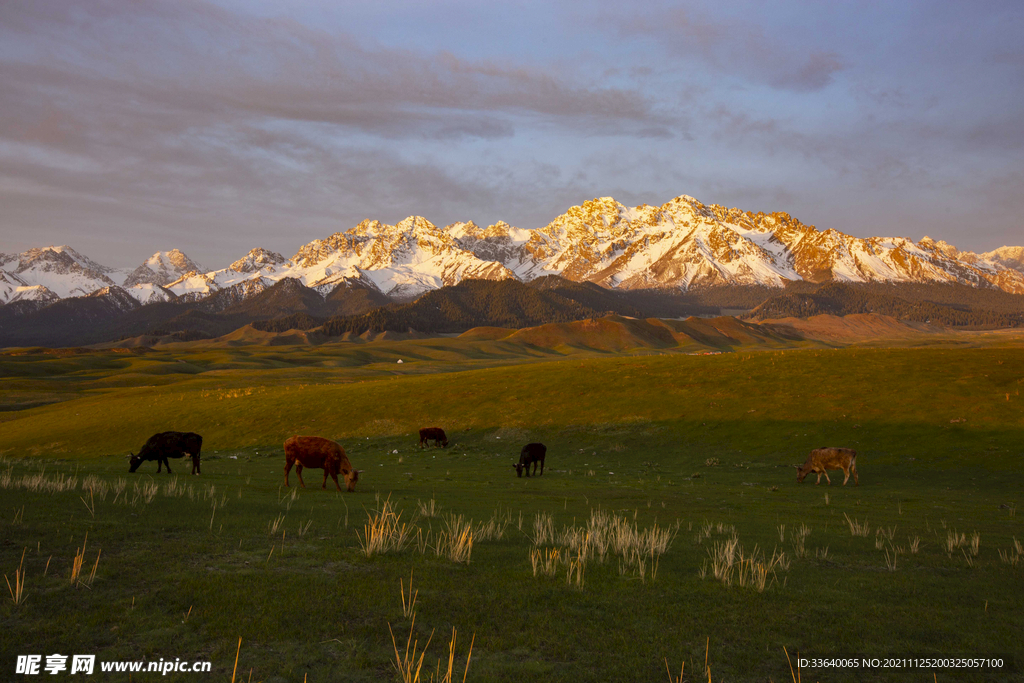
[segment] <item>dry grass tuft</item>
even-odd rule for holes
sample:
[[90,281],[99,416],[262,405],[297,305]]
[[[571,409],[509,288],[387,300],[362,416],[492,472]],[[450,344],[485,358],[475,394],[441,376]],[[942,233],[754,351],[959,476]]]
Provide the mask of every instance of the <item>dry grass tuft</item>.
[[548,576],[553,576],[557,571],[560,561],[561,550],[557,548],[532,548],[530,552],[530,557],[534,578],[539,573]]
[[[395,657],[393,664],[402,683],[418,683],[422,680],[421,675],[424,658],[434,633],[433,629],[422,651],[418,647],[418,640],[413,640],[415,615],[413,615],[409,636],[406,644],[404,653],[400,652],[390,624],[389,629],[392,639]],[[445,671],[441,670],[441,660],[438,661],[435,673],[430,676],[430,681],[438,683],[452,683],[455,670],[455,653],[457,638],[457,630],[453,627],[448,647],[447,665]],[[465,682],[467,676],[475,638],[474,633],[468,652],[462,681]]]
[[465,520],[462,515],[449,514],[446,518],[446,528],[438,533],[438,539],[435,545],[435,551],[438,556],[444,556],[455,562],[469,564],[474,539],[473,522]]
[[109,484],[95,475],[87,475],[82,482],[82,492],[86,491],[90,492],[91,497],[98,497],[101,501],[105,501],[107,495],[112,488]]
[[407,598],[403,582],[400,578],[400,588],[403,610],[403,615],[407,618],[414,618],[415,614],[415,607],[418,595],[418,590],[414,591],[412,585],[412,580],[413,574],[411,569],[410,574],[410,582],[408,600]]
[[897,558],[902,552],[902,548],[896,547],[895,548],[890,545],[890,547],[885,549],[886,566],[889,571],[892,572],[896,571],[897,565]]
[[476,525],[474,529],[474,537],[476,541],[503,540],[505,531],[512,521],[511,511],[503,512],[497,509],[490,519],[486,522],[481,522]]
[[844,516],[849,526],[851,535],[856,536],[867,537],[870,532],[870,527],[866,519],[862,525],[855,519],[851,520],[844,512]]
[[[678,522],[673,528],[661,528],[656,524],[647,529],[640,529],[636,522],[601,510],[592,510],[589,520],[583,526],[566,526],[556,532],[551,514],[539,512],[534,521],[534,546],[529,553],[534,574],[554,575],[559,565],[565,566],[567,583],[583,588],[586,566],[589,561],[605,562],[609,554],[617,556],[620,575],[635,576],[645,582],[656,578],[660,556],[667,551],[679,528]],[[555,549],[540,549],[541,545],[555,545]]]
[[101,550],[97,552],[97,556],[91,571],[87,577],[82,577],[82,571],[84,564],[88,533],[86,533],[81,548],[76,550],[76,556],[74,558],[69,581],[70,585],[83,585],[86,587],[90,587],[94,580],[101,554]]
[[966,534],[962,533],[959,533],[952,529],[948,529],[945,544],[947,554],[951,556],[955,550],[960,549],[966,544]]
[[793,547],[794,556],[798,558],[804,558],[807,554],[805,543],[812,531],[806,524],[802,523],[791,536]]
[[389,497],[381,504],[379,509],[368,513],[368,521],[364,528],[362,537],[357,530],[357,536],[364,554],[368,557],[378,554],[401,551],[411,540],[413,527],[401,522],[401,512],[396,513]]
[[434,518],[438,516],[439,512],[439,506],[437,506],[436,502],[432,497],[428,502],[417,501],[419,512],[422,517],[429,518]]
[[25,553],[28,548],[24,548],[19,566],[15,571],[15,580],[13,588],[6,574],[5,577],[12,601],[16,606],[21,604],[25,601],[24,584],[25,574],[23,568],[23,564]]
[[45,467],[37,473],[31,474],[25,474],[20,477],[15,477],[13,473],[13,467],[9,467],[0,477],[0,488],[6,489],[17,488],[23,488],[35,493],[60,493],[75,490],[78,486],[78,476],[68,476],[59,472],[51,476],[47,476]]
[[532,540],[534,545],[537,546],[553,543],[555,535],[553,518],[550,513],[540,512],[535,515],[534,522],[534,534]]
[[276,536],[277,532],[281,527],[285,519],[286,515],[282,514],[269,522],[268,523],[268,536]]
[[[727,586],[731,586],[734,582],[741,587],[750,587],[761,593],[777,581],[777,569],[786,569],[788,565],[784,552],[780,553],[775,549],[769,559],[756,545],[750,555],[746,555],[736,535],[727,539],[713,542],[712,547],[708,551],[712,576]],[[703,579],[708,573],[707,560],[698,573]]]
[[1013,547],[1010,551],[1005,551],[1001,549],[998,550],[999,555],[1002,562],[1011,565],[1011,567],[1017,567],[1020,563],[1022,556],[1024,556],[1024,546],[1014,536],[1013,541]]
[[410,627],[410,631],[404,654],[400,654],[390,624],[389,629],[392,638],[395,657],[394,665],[403,683],[418,683],[420,679],[420,674],[425,654],[433,635],[433,630],[422,651],[420,651],[417,660],[418,640],[413,641],[415,618],[414,614]]

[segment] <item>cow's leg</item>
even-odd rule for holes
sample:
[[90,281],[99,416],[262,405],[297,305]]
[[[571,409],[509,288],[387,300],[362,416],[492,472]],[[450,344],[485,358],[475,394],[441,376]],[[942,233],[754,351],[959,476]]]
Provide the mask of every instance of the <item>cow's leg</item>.
[[843,483],[844,487],[847,483],[849,479],[850,475],[850,471],[849,469],[845,469],[843,470],[845,475]]
[[[337,473],[336,474],[332,472],[330,476],[334,479],[333,480],[336,485],[338,492],[341,492],[340,483],[339,485]],[[326,476],[325,479],[325,484],[324,488],[326,488]]]
[[827,481],[828,485],[832,484],[831,483],[826,469],[823,473]]
[[284,468],[285,478],[285,486],[289,488],[289,473],[293,465],[293,461],[286,458],[286,463]]
[[303,466],[300,462],[296,462],[295,466],[295,470],[298,477],[300,481],[300,485],[305,489],[304,481],[302,475]]
[[163,460],[164,465],[165,463],[166,469],[168,474],[172,474],[171,469],[169,464],[169,460],[166,456]]
[[822,474],[821,472],[816,472],[817,476],[816,485],[819,485]]
[[323,480],[322,489],[326,490],[326,483],[329,473],[328,468],[324,466],[324,476]]
[[855,481],[855,485],[859,486],[859,479],[855,463],[851,463],[851,470],[853,474]]
[[541,470],[541,475],[543,474],[544,468],[544,461],[543,458],[540,462]]

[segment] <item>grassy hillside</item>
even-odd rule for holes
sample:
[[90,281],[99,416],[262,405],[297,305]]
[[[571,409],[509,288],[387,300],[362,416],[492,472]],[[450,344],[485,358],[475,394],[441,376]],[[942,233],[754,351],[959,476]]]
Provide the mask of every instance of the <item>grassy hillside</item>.
[[[685,662],[686,680],[716,680],[791,680],[783,648],[806,655],[1005,655],[1020,663],[1024,597],[1014,540],[1024,540],[1020,505],[1024,470],[1024,349],[790,350],[699,356],[681,354],[622,356],[585,352],[561,358],[499,339],[479,341],[446,339],[340,347],[233,348],[170,352],[3,356],[0,375],[20,392],[38,391],[38,407],[0,412],[0,569],[13,580],[23,552],[26,601],[0,605],[3,667],[21,653],[95,652],[103,659],[209,659],[220,677],[229,681],[240,636],[239,672],[255,681],[396,680],[390,624],[401,652],[411,631],[421,651],[434,631],[423,666],[433,674],[457,627],[456,659],[463,662],[475,635],[468,681],[656,680]],[[297,432],[338,438],[362,474],[355,494],[320,491],[321,471],[305,471],[307,489],[283,489],[281,441]],[[203,476],[189,479],[183,461],[171,462],[176,475],[156,475],[152,463],[129,476],[124,455],[164,429],[195,430],[204,436]],[[610,514],[620,529],[670,534],[665,552],[591,554],[578,565],[572,539],[607,522]],[[792,465],[823,444],[858,449],[860,487],[796,482]],[[413,531],[404,550],[366,556],[364,525],[389,502]],[[805,680],[932,680],[932,671],[806,671]],[[523,444],[536,440],[549,446],[544,476],[518,479],[510,466]],[[444,555],[446,534],[472,519],[475,539],[467,564]],[[749,563],[716,580],[714,563],[734,537]],[[450,448],[419,451],[414,430],[436,425],[447,429]],[[68,579],[87,531],[86,573],[102,551],[89,588]],[[411,572],[418,594],[415,624],[401,607]],[[981,673],[971,680],[1019,680],[1017,670]],[[770,565],[764,591],[750,585],[749,572]],[[543,561],[558,552],[552,577],[543,575]],[[965,680],[959,673],[938,669],[937,680]],[[869,527],[867,536],[853,536],[849,521]],[[541,538],[549,519],[556,538]]]

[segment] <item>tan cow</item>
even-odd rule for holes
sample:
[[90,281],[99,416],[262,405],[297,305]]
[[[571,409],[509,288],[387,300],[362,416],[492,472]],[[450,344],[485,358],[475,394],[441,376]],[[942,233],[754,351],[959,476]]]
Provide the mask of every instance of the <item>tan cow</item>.
[[800,484],[809,473],[817,473],[816,484],[820,484],[820,479],[823,473],[830,486],[830,480],[827,473],[827,469],[840,469],[844,471],[845,476],[843,484],[845,486],[852,472],[856,485],[859,485],[856,463],[857,452],[851,449],[843,448],[828,447],[812,450],[804,464],[798,468],[797,480]]
[[294,463],[302,487],[306,487],[301,475],[303,468],[324,469],[324,479],[322,488],[326,489],[326,483],[328,475],[332,477],[340,493],[338,474],[343,474],[349,492],[354,492],[359,472],[353,468],[343,448],[335,442],[325,438],[313,436],[293,436],[284,442],[286,462],[284,470],[285,474],[285,485],[289,486],[288,475]]

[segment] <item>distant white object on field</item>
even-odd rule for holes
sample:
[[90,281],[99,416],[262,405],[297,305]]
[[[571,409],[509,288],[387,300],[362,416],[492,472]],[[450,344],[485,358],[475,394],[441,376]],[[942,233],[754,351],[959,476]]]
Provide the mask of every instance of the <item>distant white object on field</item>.
[[402,364],[404,361],[401,359],[400,358],[397,362],[398,364]]

